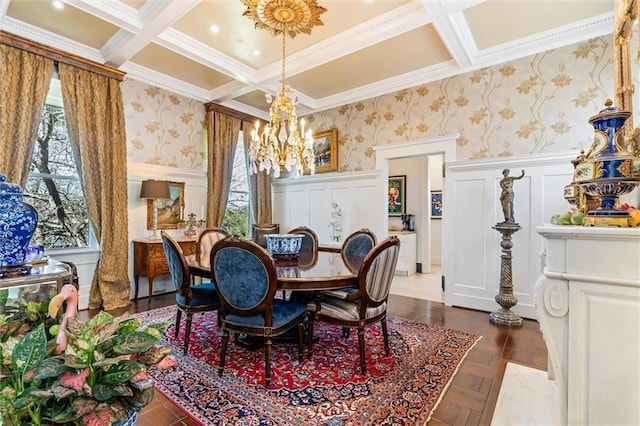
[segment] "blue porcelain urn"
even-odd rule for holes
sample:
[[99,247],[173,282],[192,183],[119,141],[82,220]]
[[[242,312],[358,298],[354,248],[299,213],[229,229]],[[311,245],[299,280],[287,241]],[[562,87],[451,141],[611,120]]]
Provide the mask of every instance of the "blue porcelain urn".
[[628,213],[617,206],[619,196],[631,192],[640,182],[640,159],[626,150],[623,129],[626,120],[631,116],[631,112],[618,109],[613,104],[611,100],[606,100],[604,109],[589,119],[589,123],[594,127],[594,142],[585,155],[579,158],[579,162],[574,171],[574,181],[584,189],[587,195],[600,197],[600,206],[596,209],[590,210],[584,223],[587,226],[635,226]]
[[19,185],[6,182],[6,175],[0,173],[0,268],[5,269],[9,267],[24,265],[26,250],[37,225],[38,217],[37,213],[34,207],[22,201],[23,195],[22,189]]

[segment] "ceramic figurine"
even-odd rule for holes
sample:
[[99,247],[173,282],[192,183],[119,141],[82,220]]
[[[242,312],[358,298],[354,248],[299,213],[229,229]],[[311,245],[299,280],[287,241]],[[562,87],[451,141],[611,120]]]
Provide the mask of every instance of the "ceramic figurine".
[[37,225],[38,217],[37,213],[34,207],[22,201],[23,195],[22,189],[19,185],[6,182],[6,175],[0,173],[0,269],[6,270],[24,265],[26,250]]

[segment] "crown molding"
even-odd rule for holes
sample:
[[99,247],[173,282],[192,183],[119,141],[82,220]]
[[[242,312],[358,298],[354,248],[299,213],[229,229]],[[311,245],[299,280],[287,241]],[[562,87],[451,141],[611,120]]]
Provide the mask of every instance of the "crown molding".
[[346,91],[330,96],[316,100],[313,112],[317,112],[364,100],[391,93],[401,90],[460,74],[460,69],[453,59],[448,61],[393,77]]
[[119,1],[93,0],[60,0],[64,3],[89,14],[97,17],[112,24],[123,28],[130,32],[137,33],[143,29],[143,20],[141,20],[139,11],[123,2]]
[[154,40],[158,44],[168,49],[176,52],[232,78],[238,78],[249,83],[256,83],[258,80],[258,72],[253,68],[223,53],[218,51],[203,43],[177,30],[169,28],[158,35]]
[[201,102],[209,102],[208,91],[199,87],[174,78],[137,64],[128,62],[119,68],[127,73],[127,77],[149,85],[153,85],[163,89],[177,94],[182,95]]
[[535,35],[479,51],[474,62],[487,66],[505,62],[573,44],[592,38],[612,34],[614,27],[614,13],[606,13],[592,19],[588,19],[552,30],[539,33]]
[[2,30],[36,42],[83,58],[97,63],[104,64],[104,59],[99,50],[87,46],[36,27],[10,17],[5,16],[3,21]]

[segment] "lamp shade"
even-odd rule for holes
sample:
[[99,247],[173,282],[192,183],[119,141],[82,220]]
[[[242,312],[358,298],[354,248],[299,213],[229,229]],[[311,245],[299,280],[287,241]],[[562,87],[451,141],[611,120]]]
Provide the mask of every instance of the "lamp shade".
[[168,181],[154,180],[146,180],[142,182],[140,194],[140,198],[155,199],[169,199],[171,198],[170,194],[169,183]]

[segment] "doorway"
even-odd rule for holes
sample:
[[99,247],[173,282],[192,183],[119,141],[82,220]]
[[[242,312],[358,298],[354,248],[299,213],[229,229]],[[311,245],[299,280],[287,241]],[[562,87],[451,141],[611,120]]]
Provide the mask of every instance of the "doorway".
[[[421,191],[421,208],[427,214],[423,214],[420,221],[425,231],[419,242],[419,254],[418,262],[422,263],[424,272],[428,272],[431,266],[432,252],[432,238],[430,228],[431,215],[430,206],[430,190],[429,179],[426,173],[428,168],[426,159],[430,156],[438,156],[445,165],[455,161],[456,142],[458,134],[443,137],[420,140],[399,144],[387,145],[374,147],[376,154],[376,169],[381,170],[383,181],[387,182],[389,175],[389,164],[390,160],[414,157],[425,157],[423,179],[419,184]],[[440,251],[441,267],[442,275],[446,276],[449,267],[442,253],[445,253],[447,217],[443,215],[441,222],[440,246],[433,249]],[[380,212],[382,216],[383,229],[390,229],[387,204],[388,198],[386,184],[380,191]],[[447,179],[442,179],[442,194],[451,193],[447,185]],[[447,197],[442,197],[443,211],[446,211]]]

